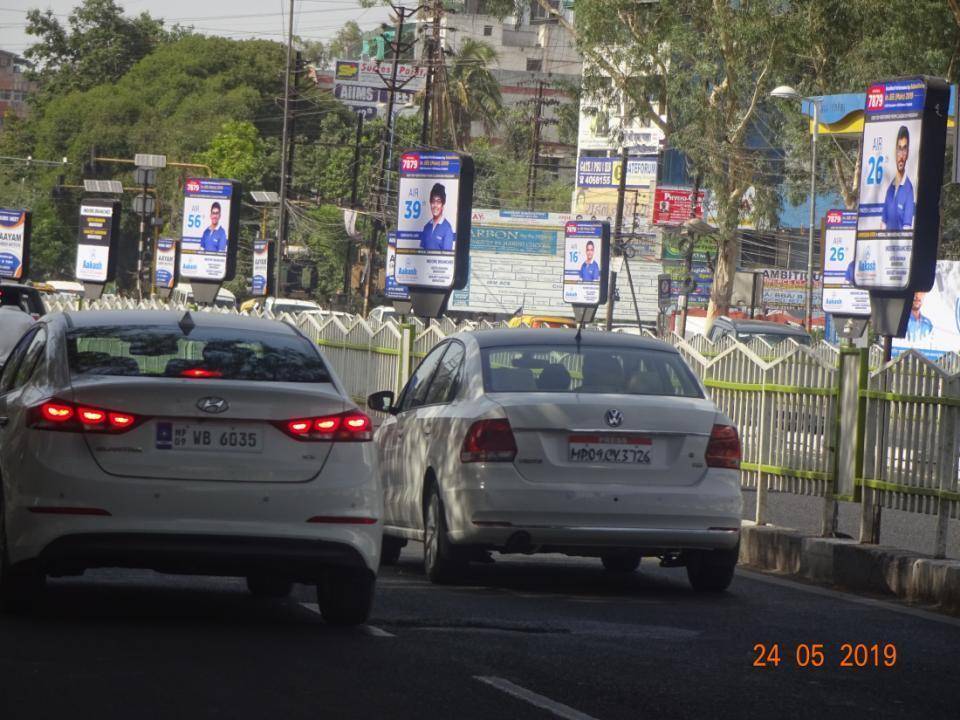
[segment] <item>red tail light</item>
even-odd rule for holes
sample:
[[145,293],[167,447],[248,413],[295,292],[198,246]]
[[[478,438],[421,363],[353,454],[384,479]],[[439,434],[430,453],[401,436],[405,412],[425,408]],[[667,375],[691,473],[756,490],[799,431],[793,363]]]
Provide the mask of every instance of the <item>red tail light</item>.
[[212,370],[204,368],[191,368],[181,371],[180,377],[203,379],[218,378],[222,378],[222,372],[216,370]]
[[709,440],[705,456],[706,463],[708,467],[735,469],[740,469],[741,453],[741,447],[739,438],[736,428],[731,425],[713,425],[712,433]]
[[292,438],[303,441],[336,441],[359,442],[372,440],[372,423],[369,417],[358,411],[350,411],[336,415],[308,418],[302,418],[286,421],[276,422],[273,424]]
[[464,463],[479,462],[512,462],[516,456],[517,448],[512,429],[507,419],[488,419],[474,422],[469,429],[464,440],[459,459]]
[[35,429],[64,431],[69,432],[100,432],[117,434],[131,429],[146,419],[132,414],[83,405],[79,405],[56,399],[51,399],[31,408],[28,415],[28,426]]

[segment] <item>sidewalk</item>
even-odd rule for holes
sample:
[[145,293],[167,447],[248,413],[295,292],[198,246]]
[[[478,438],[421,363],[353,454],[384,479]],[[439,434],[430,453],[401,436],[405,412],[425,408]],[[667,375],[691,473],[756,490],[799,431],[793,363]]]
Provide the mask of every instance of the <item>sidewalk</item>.
[[922,554],[885,546],[861,545],[856,540],[812,537],[790,529],[771,526],[756,526],[745,520],[741,532],[740,563],[748,567],[796,576],[823,585],[867,594],[894,596],[909,602],[935,606],[940,611],[960,616],[960,560],[937,560]]

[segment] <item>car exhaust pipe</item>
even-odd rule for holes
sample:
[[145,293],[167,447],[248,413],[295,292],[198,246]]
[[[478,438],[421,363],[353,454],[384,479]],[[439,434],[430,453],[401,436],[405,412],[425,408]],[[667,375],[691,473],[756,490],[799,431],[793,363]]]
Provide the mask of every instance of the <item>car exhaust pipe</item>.
[[515,553],[524,553],[529,554],[533,549],[532,541],[528,532],[524,531],[517,531],[510,536],[507,541],[502,552],[506,554]]

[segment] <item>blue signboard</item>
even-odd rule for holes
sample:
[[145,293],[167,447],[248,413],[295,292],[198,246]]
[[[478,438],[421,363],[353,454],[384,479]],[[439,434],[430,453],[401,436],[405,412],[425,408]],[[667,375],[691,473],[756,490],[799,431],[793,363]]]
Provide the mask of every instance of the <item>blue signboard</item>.
[[[616,158],[603,158],[579,157],[577,171],[577,187],[614,188],[619,187],[621,159]],[[626,188],[651,187],[656,181],[658,164],[656,156],[629,159],[627,164]]]
[[0,278],[15,279],[23,279],[26,271],[30,237],[30,212],[23,210],[0,209]]
[[473,227],[471,238],[471,251],[476,251],[513,254],[556,255],[559,231],[554,229],[544,228],[525,228],[502,226],[485,226],[479,225]]

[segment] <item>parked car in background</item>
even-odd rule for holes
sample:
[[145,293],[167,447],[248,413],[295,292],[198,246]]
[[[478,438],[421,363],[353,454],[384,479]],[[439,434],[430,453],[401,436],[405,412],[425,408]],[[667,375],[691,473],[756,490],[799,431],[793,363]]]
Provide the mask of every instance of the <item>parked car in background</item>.
[[78,574],[96,567],[148,568],[163,572],[245,577],[254,595],[286,596],[295,582],[315,584],[320,611],[331,624],[356,624],[366,621],[372,604],[381,543],[382,493],[370,418],[357,408],[314,344],[285,323],[226,314],[143,311],[93,311],[50,314],[18,340],[0,376],[0,599],[8,609],[26,609],[43,587],[46,575]]
[[554,553],[599,557],[609,572],[629,572],[637,568],[643,556],[657,556],[665,566],[685,566],[690,582],[697,590],[720,591],[730,584],[737,560],[741,511],[739,435],[728,417],[719,411],[677,351],[667,343],[631,335],[585,331],[579,339],[573,330],[516,329],[460,332],[446,339],[427,354],[396,400],[390,390],[370,395],[369,408],[390,413],[375,433],[384,485],[384,564],[397,560],[402,545],[411,539],[424,542],[424,571],[433,582],[447,580],[470,561],[483,559],[489,550],[504,553]]
[[82,283],[76,281],[54,280],[47,280],[42,282],[33,284],[39,291],[50,293],[58,299],[72,301],[76,301],[84,297],[84,287]]
[[508,327],[513,328],[521,327],[540,328],[577,328],[577,323],[575,319],[562,317],[531,315],[520,315],[512,317],[508,321]]
[[734,319],[724,316],[716,318],[708,338],[714,343],[725,335],[731,335],[739,341],[746,343],[759,337],[772,345],[787,339],[791,339],[802,345],[811,345],[811,338],[804,328],[792,325],[761,320],[743,319]]
[[368,315],[368,319],[375,320],[379,322],[385,321],[386,319],[399,317],[395,307],[384,305],[373,308]]
[[292,314],[309,311],[322,311],[321,306],[316,301],[288,298],[282,298],[268,297],[264,299],[263,309],[277,315],[285,312]]
[[0,306],[10,306],[15,307],[30,315],[35,319],[42,317],[46,312],[41,291],[32,286],[15,283],[0,283]]
[[35,322],[34,316],[13,305],[0,305],[0,369],[4,364],[7,357],[13,348],[22,336]]
[[[192,286],[188,283],[179,283],[175,287],[171,296],[173,303],[181,305],[187,305],[195,302]],[[237,305],[236,297],[234,293],[224,288],[220,288],[217,293],[213,306],[221,308],[236,309]]]

